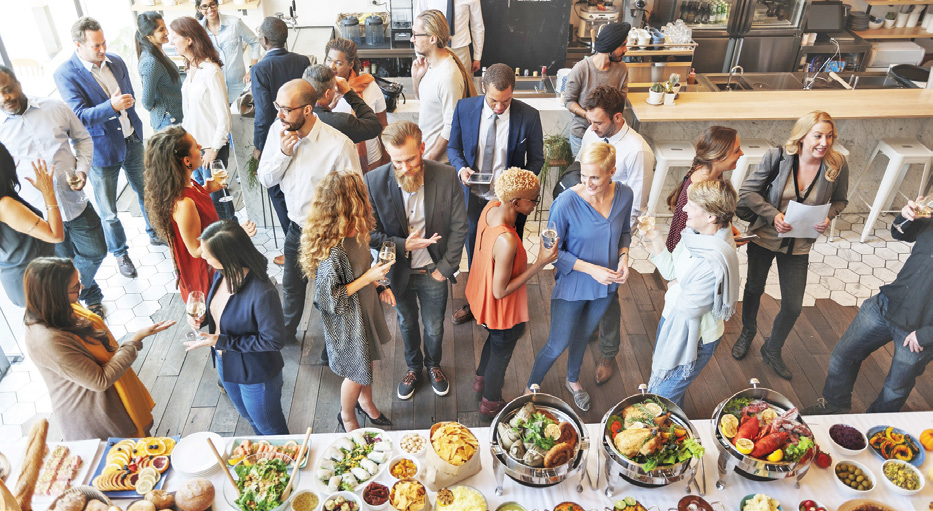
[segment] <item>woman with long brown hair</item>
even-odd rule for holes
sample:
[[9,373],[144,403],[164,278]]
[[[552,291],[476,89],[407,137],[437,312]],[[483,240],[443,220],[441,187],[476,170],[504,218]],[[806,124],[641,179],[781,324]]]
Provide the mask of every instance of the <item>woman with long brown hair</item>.
[[379,299],[394,305],[395,301],[391,289],[376,285],[378,280],[383,279],[394,262],[373,266],[369,240],[375,221],[364,183],[360,175],[352,170],[328,172],[315,191],[315,197],[301,239],[300,263],[307,277],[315,277],[314,303],[322,315],[329,366],[334,373],[344,378],[341,388],[341,411],[336,418],[347,432],[359,428],[354,408],[363,413],[377,426],[391,425],[391,421],[380,412],[372,400],[372,361],[381,358],[380,346],[392,337],[386,324]]
[[[733,358],[744,359],[757,332],[757,318],[760,301],[772,262],[777,259],[782,308],[775,318],[770,337],[765,340],[761,353],[766,364],[782,378],[790,380],[793,375],[782,359],[781,350],[801,311],[806,287],[809,252],[816,238],[825,232],[830,223],[847,206],[848,167],[844,157],[832,148],[838,132],[831,116],[826,112],[812,111],[797,120],[786,143],[767,152],[756,170],[746,178],[739,192],[739,211],[746,210],[745,219],[750,222],[748,232],[758,235],[748,246],[748,272],[744,294],[742,315],[743,329],[732,350]],[[812,226],[795,226],[809,233],[802,237],[781,236],[795,227],[785,221],[785,213],[792,201],[808,206],[830,205],[825,221]]]
[[702,133],[695,143],[696,154],[690,167],[681,184],[672,191],[667,200],[668,205],[673,213],[670,230],[665,244],[668,251],[672,252],[680,240],[682,230],[686,227],[687,216],[683,209],[687,201],[687,190],[691,184],[709,180],[721,180],[724,172],[735,169],[737,160],[744,154],[741,149],[739,138],[735,129],[719,126],[711,126]]
[[[230,149],[228,139],[232,126],[232,117],[230,112],[225,81],[221,68],[223,64],[204,27],[191,17],[180,17],[171,22],[169,28],[169,40],[179,54],[185,58],[187,75],[182,86],[182,98],[184,117],[182,126],[205,146],[202,159],[203,168],[198,168],[193,176],[202,185],[211,175],[211,163],[218,159],[227,167]],[[231,203],[219,200],[224,196],[224,191],[215,191],[210,195],[220,219],[234,218],[234,209]]]
[[[220,188],[216,181],[206,181],[203,187],[191,178],[193,173],[202,163],[201,147],[190,133],[180,126],[171,126],[152,136],[148,143],[144,159],[145,171],[145,201],[151,224],[162,239],[166,240],[171,250],[179,288],[186,302],[191,291],[201,291],[206,296],[213,280],[213,270],[202,258],[201,244],[199,238],[204,228],[218,220],[218,216],[208,194]],[[255,232],[255,226],[250,220],[242,226],[252,236]]]
[[155,403],[131,367],[143,346],[142,339],[171,327],[176,321],[161,321],[140,330],[119,346],[101,318],[80,305],[77,300],[81,290],[80,275],[69,258],[37,258],[27,266],[24,278],[26,296],[25,335],[26,348],[30,358],[36,365],[50,393],[54,418],[58,423],[66,441],[95,438],[148,436],[153,420],[151,413]]
[[181,90],[182,84],[176,65],[168,58],[162,49],[163,44],[168,43],[168,33],[166,25],[161,14],[154,11],[146,11],[138,15],[135,41],[138,60],[138,69],[142,84],[141,104],[149,111],[150,124],[155,131],[173,124],[181,124],[183,117],[182,94]]

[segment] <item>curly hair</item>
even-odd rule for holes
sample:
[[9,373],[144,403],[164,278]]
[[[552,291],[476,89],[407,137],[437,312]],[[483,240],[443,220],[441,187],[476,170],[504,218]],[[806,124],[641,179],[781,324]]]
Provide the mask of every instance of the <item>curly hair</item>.
[[845,159],[843,155],[834,150],[833,146],[838,134],[834,120],[830,114],[823,111],[816,110],[808,113],[797,120],[792,130],[791,134],[784,147],[786,152],[791,155],[797,154],[801,148],[805,137],[816,125],[822,122],[828,123],[832,130],[830,144],[824,158],[827,169],[825,176],[828,181],[833,182],[838,176]]
[[354,41],[340,37],[329,40],[325,47],[325,57],[332,49],[343,53],[353,71],[359,74],[361,71],[361,63],[358,57],[358,49]]
[[167,241],[170,247],[174,247],[176,241],[172,226],[172,217],[176,203],[189,183],[187,179],[188,172],[182,159],[190,154],[192,145],[186,131],[180,126],[170,126],[152,136],[147,145],[144,157],[144,179],[145,185],[144,200],[150,224],[161,238]]
[[495,193],[500,202],[504,203],[518,197],[519,194],[531,190],[538,190],[540,186],[538,177],[532,172],[515,167],[512,167],[502,172],[496,179],[495,184]]
[[339,244],[343,238],[353,235],[360,243],[368,244],[375,221],[367,190],[360,174],[351,169],[340,171],[332,171],[327,174],[316,188],[313,203],[301,236],[299,263],[306,276],[313,278],[319,263],[330,255],[331,249]]

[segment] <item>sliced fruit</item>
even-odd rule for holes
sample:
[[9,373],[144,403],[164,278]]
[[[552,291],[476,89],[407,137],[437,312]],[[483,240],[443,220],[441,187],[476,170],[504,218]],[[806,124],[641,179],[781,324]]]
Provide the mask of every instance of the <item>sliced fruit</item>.
[[143,468],[139,473],[141,478],[146,476],[154,478],[157,481],[161,477],[160,473],[154,467],[148,466],[150,467]]
[[143,495],[154,489],[155,483],[150,479],[146,479],[140,478],[135,486],[135,490],[138,494]]
[[108,463],[102,471],[102,474],[108,474],[121,471],[123,469],[123,465],[116,463]]
[[741,438],[736,441],[735,446],[738,451],[742,454],[746,455],[751,453],[754,449],[754,443],[752,440],[745,438]]
[[736,436],[739,423],[738,419],[734,415],[730,414],[726,414],[721,417],[720,424],[721,432],[726,438],[731,439]]
[[647,403],[644,408],[649,412],[655,417],[663,414],[663,410],[659,404],[653,403]]
[[645,424],[639,421],[635,421],[635,422],[630,423],[626,429],[643,429],[646,427]]
[[166,452],[162,453],[168,455],[173,451],[175,444],[175,440],[170,437],[160,437],[159,439],[162,441],[166,448]]
[[147,442],[146,446],[147,454],[152,455],[160,455],[165,454],[166,450],[165,444],[158,438],[154,438]]
[[561,433],[559,424],[548,424],[545,428],[544,433],[545,437],[552,438],[550,439],[556,440],[560,437]]
[[769,455],[767,456],[767,460],[773,462],[779,462],[783,459],[784,455],[783,450],[781,449],[777,449]]
[[163,455],[154,457],[150,460],[149,466],[155,468],[158,472],[163,473],[168,469],[169,465],[169,460],[168,456]]
[[760,421],[764,424],[769,424],[777,417],[777,413],[773,409],[769,408],[761,412],[759,417]]

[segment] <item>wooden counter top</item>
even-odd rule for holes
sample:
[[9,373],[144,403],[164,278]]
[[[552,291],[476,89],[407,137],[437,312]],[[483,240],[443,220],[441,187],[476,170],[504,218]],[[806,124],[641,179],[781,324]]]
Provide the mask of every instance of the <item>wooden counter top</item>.
[[648,93],[632,93],[627,96],[633,112],[639,122],[682,122],[720,120],[795,120],[808,112],[815,110],[825,110],[837,119],[933,118],[933,89],[867,89],[865,90],[839,91],[813,90],[807,91],[762,91],[681,93],[674,106],[654,106],[647,103]]

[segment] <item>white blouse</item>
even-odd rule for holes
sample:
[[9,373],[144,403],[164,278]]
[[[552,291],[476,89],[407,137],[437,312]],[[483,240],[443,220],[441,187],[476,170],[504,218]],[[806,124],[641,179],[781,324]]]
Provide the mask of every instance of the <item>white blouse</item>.
[[184,118],[182,125],[203,147],[219,150],[227,143],[232,124],[232,118],[227,101],[227,94],[224,76],[219,65],[206,61],[188,69],[186,78],[182,86],[182,98]]

